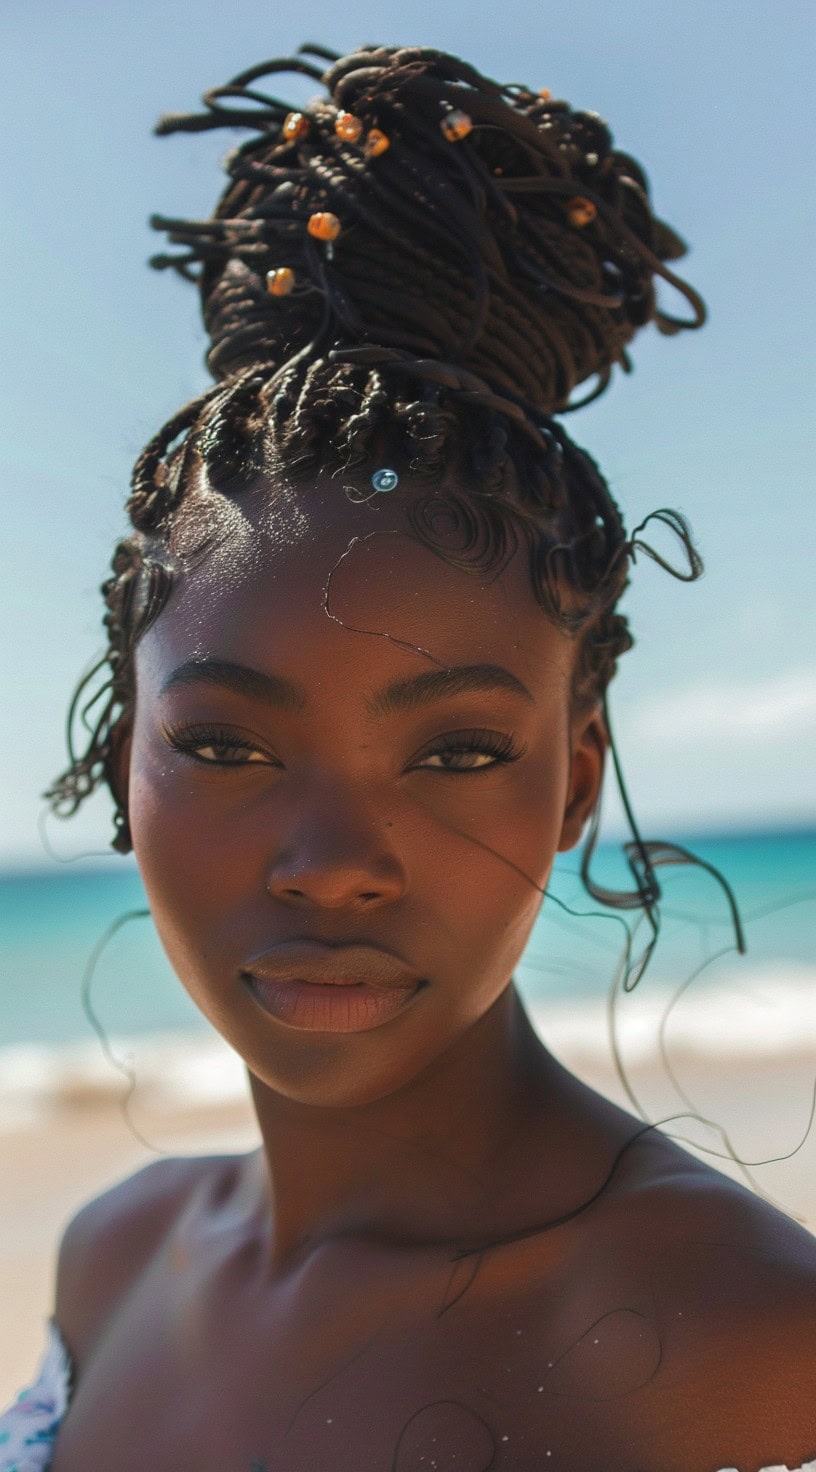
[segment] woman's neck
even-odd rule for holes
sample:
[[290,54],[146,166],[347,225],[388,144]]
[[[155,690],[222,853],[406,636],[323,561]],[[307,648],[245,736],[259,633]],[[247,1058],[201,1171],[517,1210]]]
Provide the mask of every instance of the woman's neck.
[[540,1043],[512,982],[476,1024],[408,1086],[379,1100],[344,1110],[301,1104],[276,1093],[250,1074],[250,1084],[263,1142],[261,1149],[247,1158],[247,1192],[266,1240],[265,1261],[270,1279],[285,1275],[294,1263],[331,1237],[350,1234],[381,1244],[461,1243],[502,1231],[524,1207],[524,1183],[518,1163],[528,1157],[531,1128],[551,1144],[539,1162],[542,1176],[563,1183],[566,1161],[564,1150],[565,1095],[576,1083]]

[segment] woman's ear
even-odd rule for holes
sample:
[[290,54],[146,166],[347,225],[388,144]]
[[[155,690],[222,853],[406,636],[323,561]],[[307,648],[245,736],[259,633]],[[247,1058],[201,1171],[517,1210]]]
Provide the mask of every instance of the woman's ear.
[[576,846],[580,840],[585,826],[599,798],[603,774],[608,737],[600,706],[573,722],[571,733],[571,751],[570,784],[557,851],[566,851]]
[[132,744],[132,723],[128,720],[120,720],[111,732],[111,755],[109,764],[110,784],[115,800],[122,811],[126,813],[129,787],[130,760]]

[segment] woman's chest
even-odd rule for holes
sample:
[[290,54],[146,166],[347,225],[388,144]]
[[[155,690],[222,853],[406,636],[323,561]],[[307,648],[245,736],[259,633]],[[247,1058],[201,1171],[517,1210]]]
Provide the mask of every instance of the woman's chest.
[[536,1472],[551,1465],[563,1472],[586,1472],[609,1441],[613,1405],[654,1375],[660,1350],[637,1315],[604,1302],[587,1283],[582,1293],[568,1292],[553,1264],[542,1260],[538,1276],[508,1260],[376,1258],[347,1249],[317,1259],[272,1299],[239,1286],[235,1262],[212,1273],[174,1273],[166,1262],[129,1296],[89,1359],[57,1441],[52,1472],[87,1472],[92,1466],[120,1472],[311,1472]]

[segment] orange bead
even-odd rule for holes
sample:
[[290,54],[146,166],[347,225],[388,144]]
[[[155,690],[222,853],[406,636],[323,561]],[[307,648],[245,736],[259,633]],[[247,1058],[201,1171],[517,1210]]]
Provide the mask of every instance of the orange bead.
[[467,136],[473,128],[473,121],[468,114],[460,110],[452,110],[443,117],[440,122],[440,127],[446,139],[452,142],[459,141]]
[[369,130],[367,134],[364,146],[364,152],[366,157],[371,158],[379,156],[387,150],[390,146],[390,140],[387,135],[377,128]]
[[295,283],[295,275],[292,269],[287,267],[270,270],[266,276],[267,289],[270,294],[280,297],[288,295],[293,290]]
[[359,139],[363,131],[363,124],[361,120],[349,112],[341,112],[335,121],[334,127],[336,135],[345,141],[356,143]]
[[589,200],[584,197],[578,196],[570,200],[568,204],[568,217],[571,224],[579,228],[586,226],[594,219],[597,213],[596,206]]
[[304,136],[309,132],[309,119],[299,112],[289,112],[282,125],[282,136],[288,141],[294,141]]
[[310,216],[307,223],[307,231],[314,238],[330,242],[337,238],[341,230],[341,223],[338,217],[330,212],[317,212]]
[[551,99],[552,93],[550,89],[546,88],[541,88],[538,92],[539,99],[546,101]]

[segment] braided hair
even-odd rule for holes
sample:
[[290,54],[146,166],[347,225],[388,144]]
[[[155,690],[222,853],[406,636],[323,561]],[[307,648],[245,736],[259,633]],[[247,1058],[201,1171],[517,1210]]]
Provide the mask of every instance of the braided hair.
[[[602,118],[519,84],[498,84],[458,58],[430,48],[365,46],[344,57],[309,43],[292,56],[264,62],[203,95],[204,111],[161,118],[157,134],[227,128],[250,132],[224,162],[229,181],[212,217],[202,221],[152,217],[174,248],[151,259],[198,285],[210,344],[207,361],[214,383],[161,427],[136,461],[127,508],[132,529],[117,545],[103,592],[108,649],[76,690],[68,718],[69,766],[45,794],[57,815],[67,816],[104,780],[112,788],[113,731],[134,708],[134,646],[171,594],[174,578],[173,549],[201,483],[237,499],[261,473],[298,486],[384,455],[417,485],[408,513],[416,537],[462,567],[485,571],[518,545],[525,547],[534,591],[545,613],[578,642],[573,699],[597,705],[633,637],[616,606],[638,547],[684,580],[698,577],[703,568],[683,516],[665,508],[653,514],[679,536],[688,570],[676,570],[639,538],[645,522],[631,536],[598,466],[556,420],[605,391],[615,364],[630,372],[627,343],[650,320],[666,336],[702,325],[706,310],[698,294],[664,264],[686,253],[682,239],[652,212],[647,178],[636,160],[616,148]],[[325,90],[300,111],[259,88],[262,80],[285,70],[307,75]],[[687,302],[691,315],[673,317],[657,306],[655,277],[671,285]],[[439,548],[438,517],[454,513],[461,535],[456,547]],[[130,848],[126,817],[117,810],[115,849]],[[89,736],[83,751],[72,744],[78,712]],[[594,378],[590,391],[577,401],[573,391]],[[105,682],[87,698],[101,671]]]

